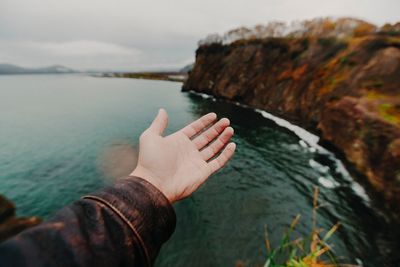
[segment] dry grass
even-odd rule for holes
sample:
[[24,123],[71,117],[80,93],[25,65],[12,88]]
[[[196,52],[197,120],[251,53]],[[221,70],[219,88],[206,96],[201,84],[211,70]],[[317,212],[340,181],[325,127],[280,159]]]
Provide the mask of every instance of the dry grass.
[[291,236],[300,219],[300,215],[297,215],[285,233],[278,247],[272,249],[268,236],[268,230],[265,231],[265,244],[268,255],[264,267],[356,267],[357,265],[338,263],[332,251],[332,246],[328,244],[328,241],[337,230],[341,224],[336,224],[322,236],[323,229],[319,229],[317,225],[317,210],[323,206],[318,203],[319,188],[315,186],[313,199],[312,224],[311,234],[308,236],[292,240]]

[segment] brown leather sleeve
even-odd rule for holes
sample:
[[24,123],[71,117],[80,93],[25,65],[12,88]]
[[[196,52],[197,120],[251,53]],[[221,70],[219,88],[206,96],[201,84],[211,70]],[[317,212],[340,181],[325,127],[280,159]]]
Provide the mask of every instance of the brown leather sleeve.
[[86,196],[73,204],[62,209],[50,220],[26,231],[0,245],[0,266],[148,266],[152,266],[162,244],[167,241],[175,229],[176,217],[172,206],[163,194],[151,184],[141,178],[130,177],[117,181],[114,186],[108,187],[103,190]]

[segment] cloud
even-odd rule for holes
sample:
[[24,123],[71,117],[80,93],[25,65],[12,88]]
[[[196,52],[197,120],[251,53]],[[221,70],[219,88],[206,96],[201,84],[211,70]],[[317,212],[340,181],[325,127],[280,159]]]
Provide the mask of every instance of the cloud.
[[132,47],[128,47],[116,44],[96,41],[92,40],[76,40],[78,41],[62,42],[27,42],[20,44],[22,46],[28,49],[32,49],[40,51],[44,53],[50,53],[54,55],[61,56],[86,56],[90,57],[95,56],[131,56],[135,57],[141,54],[141,51],[137,49]]
[[131,69],[143,63],[143,54],[138,48],[111,43],[92,40],[75,40],[77,41],[57,42],[23,41],[11,42],[13,41],[0,43],[0,62],[4,62],[13,63],[28,67],[43,66],[56,64],[60,64],[77,69],[102,69],[109,70],[114,68],[122,70]]
[[197,41],[212,33],[221,33],[240,26],[250,26],[275,20],[291,21],[301,19],[308,19],[323,16],[353,16],[379,24],[387,22],[395,22],[400,20],[400,0],[382,0],[378,1],[364,0],[337,0],[333,1],[307,0],[206,0],[199,1],[177,0],[115,0],[71,0],[65,1],[43,0],[39,1],[25,0],[0,0],[0,62],[5,61],[18,64],[40,65],[47,64],[67,64],[72,67],[87,68],[145,69],[155,66],[171,66],[194,59]]

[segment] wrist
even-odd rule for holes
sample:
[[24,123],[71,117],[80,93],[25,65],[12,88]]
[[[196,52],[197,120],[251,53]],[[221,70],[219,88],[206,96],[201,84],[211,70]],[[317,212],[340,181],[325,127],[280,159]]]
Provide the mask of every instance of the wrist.
[[166,191],[162,185],[161,180],[155,177],[151,172],[144,168],[139,165],[138,165],[130,175],[131,176],[133,176],[141,178],[152,184],[155,187],[171,202],[169,203],[173,203],[173,200]]

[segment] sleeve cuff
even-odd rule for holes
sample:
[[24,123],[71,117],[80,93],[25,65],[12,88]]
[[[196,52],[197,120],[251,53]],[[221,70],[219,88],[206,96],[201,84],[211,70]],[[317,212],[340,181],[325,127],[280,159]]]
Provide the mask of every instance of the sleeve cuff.
[[92,199],[101,202],[114,211],[134,232],[143,247],[144,253],[152,265],[160,249],[162,244],[168,240],[174,231],[176,224],[176,216],[173,208],[171,204],[161,191],[151,184],[142,178],[130,176],[129,178],[120,179],[112,186],[108,187],[103,190],[83,197],[87,199]]

